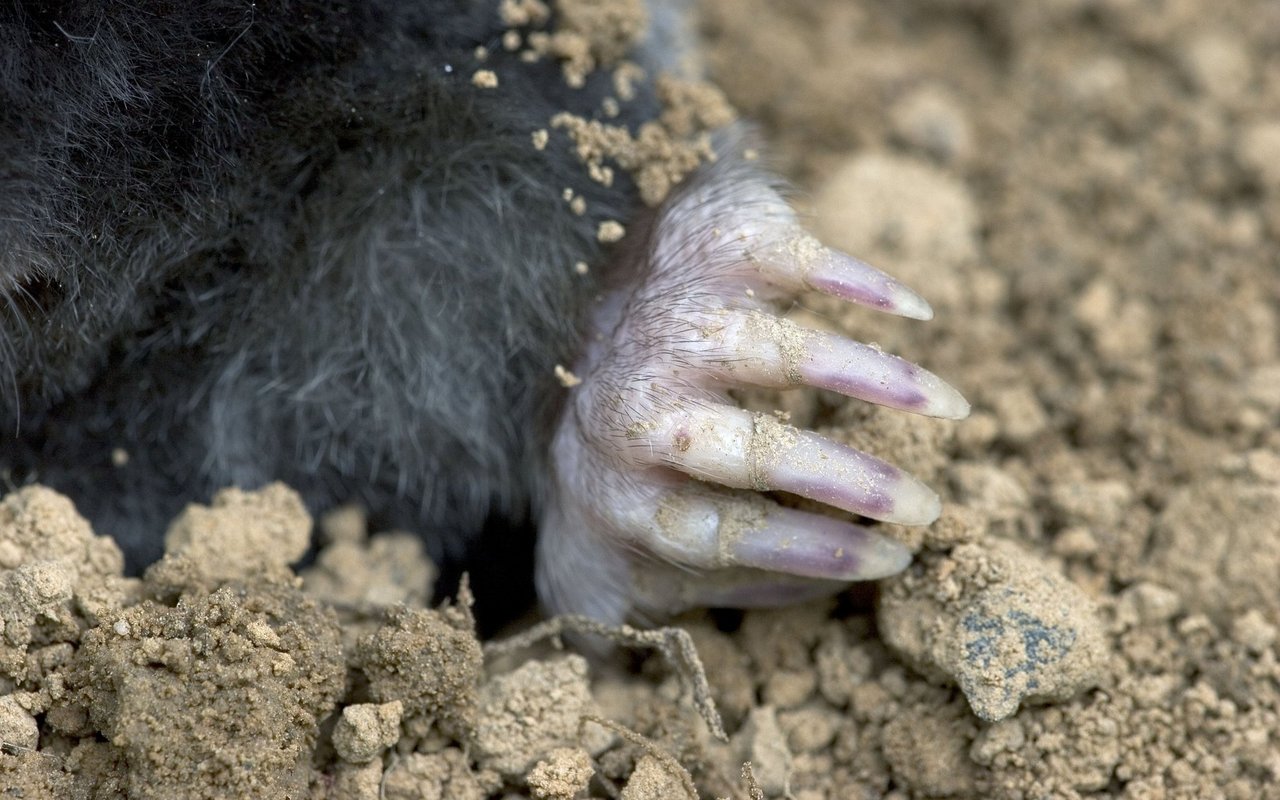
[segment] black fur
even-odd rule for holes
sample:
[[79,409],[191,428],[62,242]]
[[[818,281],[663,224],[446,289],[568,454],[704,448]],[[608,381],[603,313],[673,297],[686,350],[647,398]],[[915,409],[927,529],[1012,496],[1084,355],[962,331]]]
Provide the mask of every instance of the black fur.
[[[38,480],[70,494],[99,531],[119,539],[134,569],[158,556],[162,526],[182,505],[230,484],[251,487],[279,478],[300,489],[315,509],[358,498],[389,522],[427,533],[436,557],[456,557],[487,517],[520,520],[539,488],[548,431],[560,396],[552,366],[572,361],[591,285],[571,265],[601,258],[594,234],[600,219],[627,218],[635,199],[625,180],[609,190],[591,182],[561,143],[535,152],[529,136],[559,109],[591,114],[607,91],[601,75],[583,91],[565,87],[555,64],[527,65],[501,50],[496,4],[455,0],[112,2],[8,2],[0,11],[0,466],[13,485]],[[560,195],[566,186],[587,197],[589,213],[575,217]],[[477,90],[469,79],[480,66],[499,73],[498,89]],[[652,112],[645,99],[630,106],[633,121]],[[494,53],[482,66],[472,54],[478,44]],[[111,461],[116,448],[130,455],[124,467]]]

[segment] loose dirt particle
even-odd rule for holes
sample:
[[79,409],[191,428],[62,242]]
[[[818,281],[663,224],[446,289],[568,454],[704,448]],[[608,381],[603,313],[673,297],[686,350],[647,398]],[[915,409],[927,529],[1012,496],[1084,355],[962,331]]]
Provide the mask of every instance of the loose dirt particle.
[[573,800],[586,790],[594,771],[591,765],[591,757],[586,751],[575,748],[560,748],[551,751],[546,759],[541,761],[530,771],[526,781],[536,798],[548,800]]
[[601,223],[598,228],[597,235],[597,239],[603,243],[613,243],[621,240],[625,235],[625,228],[618,222],[612,220],[608,220]]
[[382,704],[358,704],[345,706],[332,734],[334,748],[341,759],[353,764],[364,764],[376,758],[382,751],[396,743],[400,737],[400,726],[404,705],[398,700]]
[[569,370],[562,365],[556,364],[554,371],[555,376],[560,384],[565,388],[572,388],[582,383],[582,380]]

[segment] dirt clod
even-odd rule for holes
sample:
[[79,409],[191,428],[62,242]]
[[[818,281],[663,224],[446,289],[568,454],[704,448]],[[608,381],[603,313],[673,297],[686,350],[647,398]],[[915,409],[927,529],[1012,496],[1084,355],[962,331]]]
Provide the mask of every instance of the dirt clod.
[[477,757],[482,765],[508,777],[524,776],[550,749],[578,745],[583,716],[598,713],[590,692],[587,662],[579,656],[568,656],[558,661],[528,661],[512,672],[489,679],[481,689],[479,697],[479,719],[475,739]]
[[941,673],[958,684],[978,717],[991,722],[1011,716],[1023,701],[1064,700],[1101,681],[1107,658],[1101,623],[1091,602],[1068,581],[1019,548],[1007,542],[997,540],[958,546],[947,556],[924,556],[904,574],[886,582],[877,619],[886,642],[927,675]]
[[345,706],[332,734],[333,745],[339,757],[352,764],[363,764],[371,761],[387,748],[395,744],[400,739],[400,724],[403,712],[403,703],[396,700],[385,704],[356,704]]
[[476,699],[482,664],[482,656],[469,611],[463,606],[439,611],[398,607],[391,612],[385,624],[360,641],[353,661],[368,681],[370,697],[382,703],[402,702],[405,717],[422,717],[432,721],[451,734],[465,738],[475,724]]
[[573,800],[586,790],[594,771],[589,753],[579,748],[560,748],[551,751],[546,758],[538,762],[528,775],[526,781],[534,796],[540,800]]
[[295,589],[280,586],[238,590],[226,585],[209,595],[189,594],[172,609],[148,601],[121,612],[117,621],[86,632],[66,678],[71,692],[63,702],[86,709],[90,724],[118,749],[129,769],[125,780],[130,797],[170,798],[252,793],[256,788],[267,793],[299,792],[309,780],[305,767],[316,737],[318,721],[331,711],[345,684],[345,669],[335,621]]
[[149,569],[147,579],[150,585],[161,591],[176,591],[183,587],[201,586],[210,589],[225,581],[260,576],[265,580],[288,582],[292,580],[288,565],[300,559],[308,547],[313,520],[296,492],[282,484],[274,483],[254,493],[230,487],[218,492],[210,505],[191,504],[171,524],[165,535],[165,557]]

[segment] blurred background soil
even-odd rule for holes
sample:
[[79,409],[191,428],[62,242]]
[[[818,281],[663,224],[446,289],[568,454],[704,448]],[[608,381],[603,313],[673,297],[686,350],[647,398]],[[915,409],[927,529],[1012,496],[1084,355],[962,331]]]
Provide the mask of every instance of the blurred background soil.
[[[888,269],[925,293],[938,314],[927,326],[846,314],[841,326],[941,372],[974,402],[973,418],[936,435],[947,458],[912,463],[976,523],[978,549],[997,537],[1068,577],[1095,605],[1108,656],[1099,687],[1052,707],[1028,708],[997,723],[976,720],[961,698],[888,661],[869,635],[917,649],[919,634],[884,628],[905,623],[896,597],[918,576],[954,582],[962,547],[934,566],[926,555],[907,578],[884,589],[877,633],[862,617],[850,617],[838,646],[819,636],[810,654],[819,666],[842,645],[848,692],[820,680],[815,695],[842,714],[828,748],[801,748],[792,725],[794,795],[818,797],[959,796],[1280,797],[1280,675],[1276,663],[1276,626],[1280,619],[1280,56],[1280,6],[1273,3],[1117,0],[860,2],[721,0],[707,4],[711,72],[745,116],[761,121],[783,172],[798,182],[820,237]],[[864,410],[823,397],[811,402],[815,423],[840,427]],[[880,449],[910,464],[911,439],[879,430]],[[836,307],[805,299],[806,308],[834,315]]]
[[120,577],[120,554],[50,491],[29,488],[0,503],[0,786],[9,797],[583,798],[788,797],[797,800],[950,797],[1280,798],[1280,74],[1280,4],[1237,0],[1051,0],[1037,4],[974,0],[703,0],[707,68],[743,116],[759,122],[773,164],[797,186],[796,202],[821,238],[878,265],[924,293],[937,312],[931,323],[890,320],[817,297],[800,298],[793,315],[879,344],[943,375],[974,403],[973,417],[959,424],[914,419],[814,392],[744,397],[904,466],[941,491],[948,509],[931,530],[894,530],[921,553],[906,575],[823,603],[771,612],[697,614],[680,621],[697,646],[730,741],[716,742],[694,708],[691,671],[657,655],[626,665],[592,662],[545,645],[483,656],[465,596],[439,611],[425,608],[432,571],[412,535],[369,535],[356,510],[326,517],[320,559],[298,577],[288,567],[305,549],[311,520],[287,488],[227,493],[175,521],[165,558],[140,580]]

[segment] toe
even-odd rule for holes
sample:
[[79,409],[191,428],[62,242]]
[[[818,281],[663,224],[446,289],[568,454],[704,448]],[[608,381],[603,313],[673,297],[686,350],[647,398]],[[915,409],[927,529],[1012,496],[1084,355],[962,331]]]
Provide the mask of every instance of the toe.
[[721,404],[687,402],[669,410],[650,425],[634,428],[635,452],[652,464],[671,467],[699,479],[730,487],[761,491],[782,490],[878,520],[918,526],[933,522],[941,512],[938,496],[910,475],[881,460],[818,435],[784,425],[771,416]]
[[933,310],[921,296],[897,280],[860,260],[824,245],[796,225],[769,243],[747,253],[767,277],[779,285],[793,290],[812,289],[861,305],[899,316],[922,320],[933,319]]
[[931,372],[899,357],[834,334],[815,332],[806,351],[806,358],[800,369],[805,384],[834,391],[880,405],[933,417],[958,420],[969,416],[970,405],[957,390]]
[[755,494],[714,491],[697,485],[664,493],[653,516],[654,523],[646,535],[646,546],[669,560],[689,566],[707,568],[748,567],[773,573],[837,581],[876,580],[901,571],[910,562],[911,554],[903,545],[860,526],[817,514],[786,508]]
[[699,354],[703,376],[722,384],[779,387],[806,385],[826,389],[884,406],[940,418],[961,419],[967,416],[971,407],[959,392],[934,374],[906,360],[836,334],[806,329],[792,322],[756,309],[725,309],[705,314],[705,323],[699,329],[708,346]]
[[735,563],[771,572],[822,579],[845,581],[875,580],[901,572],[910,562],[912,553],[902,544],[860,526],[816,514],[775,506],[762,527],[743,533],[731,546]]

